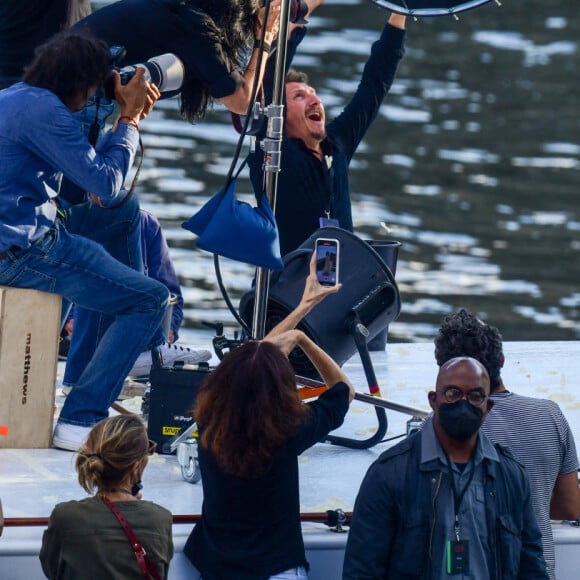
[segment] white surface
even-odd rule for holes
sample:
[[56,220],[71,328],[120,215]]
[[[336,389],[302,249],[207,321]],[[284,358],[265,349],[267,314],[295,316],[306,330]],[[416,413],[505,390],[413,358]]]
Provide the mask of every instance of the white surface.
[[[48,516],[55,503],[85,496],[76,480],[73,453],[52,449],[0,449],[0,491],[5,517],[31,517]],[[559,403],[572,428],[576,441],[580,441],[580,403],[576,383],[580,373],[580,341],[505,343],[506,360],[503,375],[507,388],[521,394],[549,398]],[[303,512],[316,512],[339,508],[351,511],[362,478],[371,462],[392,443],[380,443],[367,450],[355,450],[320,442],[299,457],[301,505]],[[433,356],[433,346],[429,343],[409,344],[388,344],[386,353],[372,353],[374,368],[384,399],[428,410],[427,393],[434,383],[437,371]],[[184,482],[175,456],[155,455],[150,461],[144,475],[144,497],[162,504],[175,514],[200,514],[202,499],[201,485]],[[376,429],[377,421],[374,407],[354,401],[342,428],[334,433],[354,439],[368,439]],[[360,362],[356,356],[343,367],[360,392],[366,392],[366,383]],[[389,410],[387,416],[389,422],[387,438],[404,433],[409,416]]]
[[[0,449],[0,493],[6,518],[48,516],[56,502],[85,497],[76,480],[73,453],[51,449]],[[580,441],[580,403],[576,384],[580,375],[580,342],[533,342],[506,343],[504,347],[506,359],[503,375],[507,388],[520,394],[549,398],[559,403],[572,428],[576,441]],[[371,462],[392,443],[380,443],[369,449],[357,450],[321,443],[306,451],[299,459],[301,506],[302,512],[317,512],[340,508],[346,511],[352,510],[360,482]],[[431,343],[411,344],[388,344],[386,353],[372,353],[374,368],[384,399],[428,410],[427,392],[433,387],[437,371]],[[179,464],[174,456],[154,455],[144,474],[144,497],[168,508],[174,514],[200,514],[202,501],[202,484],[190,484],[182,480]],[[13,569],[6,558],[6,554],[27,552],[34,568],[42,528],[20,529],[6,529],[0,541],[0,580],[14,578],[5,571]],[[580,529],[556,524],[555,534],[557,545],[559,578],[573,578],[580,567],[571,557],[579,554]],[[374,407],[354,401],[343,427],[334,433],[357,439],[367,439],[378,426]],[[366,383],[360,362],[357,355],[344,366],[359,391],[366,392]],[[389,424],[387,437],[404,433],[409,416],[387,410]],[[328,531],[307,534],[309,545],[328,540]],[[190,526],[176,526],[176,547],[182,546]],[[171,577],[175,577],[182,564],[182,555],[178,555]],[[341,546],[341,537],[333,534],[331,540]],[[37,578],[32,572],[30,576],[19,574],[19,578]],[[332,555],[332,562],[341,557],[340,553]]]

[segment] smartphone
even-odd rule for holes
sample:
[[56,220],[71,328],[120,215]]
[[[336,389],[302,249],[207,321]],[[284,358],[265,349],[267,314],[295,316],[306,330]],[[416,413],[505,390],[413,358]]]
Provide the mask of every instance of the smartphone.
[[326,286],[336,286],[339,282],[339,243],[337,239],[323,238],[318,238],[315,243],[316,261],[316,272],[319,283]]

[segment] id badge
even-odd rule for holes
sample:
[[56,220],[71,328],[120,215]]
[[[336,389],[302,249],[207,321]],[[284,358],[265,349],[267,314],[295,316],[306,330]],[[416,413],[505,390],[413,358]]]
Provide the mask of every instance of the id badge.
[[446,562],[447,574],[469,574],[469,556],[468,541],[464,540],[465,541],[447,541],[446,546]]
[[339,222],[337,219],[326,217],[320,217],[319,220],[319,225],[321,228],[326,227],[341,227],[339,226]]

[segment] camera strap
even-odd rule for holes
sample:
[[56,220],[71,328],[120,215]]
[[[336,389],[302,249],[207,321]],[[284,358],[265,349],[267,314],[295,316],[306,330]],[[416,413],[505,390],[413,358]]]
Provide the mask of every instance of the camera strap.
[[100,133],[99,116],[99,112],[101,99],[100,95],[97,94],[95,98],[95,117],[90,127],[89,131],[88,140],[91,145],[95,147],[99,138]]
[[136,185],[138,181],[143,162],[144,156],[144,147],[140,132],[139,132],[139,140],[140,158],[138,166],[129,190],[127,194],[120,203],[112,207],[118,207],[124,204],[129,198],[133,193]]
[[139,140],[140,158],[138,166],[130,187],[126,194],[120,202],[116,204],[112,205],[105,206],[100,204],[97,197],[91,194],[90,195],[91,199],[100,207],[104,209],[115,209],[120,207],[126,203],[131,197],[133,193],[139,177],[143,162],[144,154],[144,147],[142,139],[139,132]]

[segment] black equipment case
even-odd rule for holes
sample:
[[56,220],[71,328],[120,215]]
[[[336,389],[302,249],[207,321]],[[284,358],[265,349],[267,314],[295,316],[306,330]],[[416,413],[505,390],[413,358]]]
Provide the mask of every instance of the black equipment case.
[[165,454],[164,444],[168,442],[181,430],[190,426],[193,421],[191,410],[193,406],[200,386],[210,373],[211,369],[207,363],[196,365],[153,366],[150,371],[149,386],[149,393],[144,402],[143,414],[148,416],[148,437],[157,443],[157,451]]
[[[338,239],[340,247],[340,280],[343,288],[337,293],[329,296],[299,322],[297,328],[305,332],[318,346],[322,348],[340,365],[350,358],[357,350],[352,330],[353,322],[359,319],[369,332],[369,342],[398,317],[401,309],[400,294],[391,269],[383,257],[373,246],[377,242],[365,241],[352,233],[337,227],[325,227],[317,230],[297,249],[284,256],[285,270],[272,276],[268,297],[266,316],[266,332],[287,316],[299,303],[303,293],[305,280],[308,275],[310,259],[318,237]],[[298,348],[290,354],[289,359],[298,375],[319,380],[318,372],[307,358]],[[248,324],[252,321],[256,291],[253,289],[241,297],[239,310],[241,318]],[[394,256],[388,262],[395,267]]]

